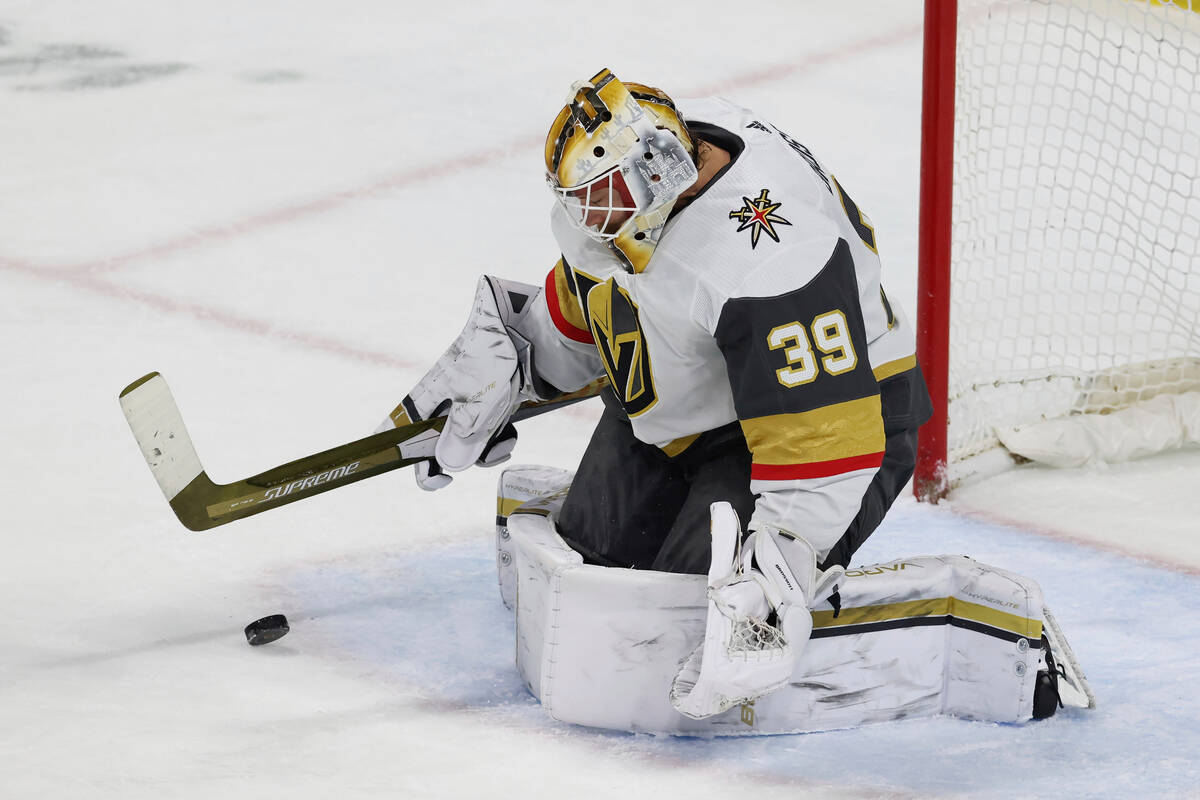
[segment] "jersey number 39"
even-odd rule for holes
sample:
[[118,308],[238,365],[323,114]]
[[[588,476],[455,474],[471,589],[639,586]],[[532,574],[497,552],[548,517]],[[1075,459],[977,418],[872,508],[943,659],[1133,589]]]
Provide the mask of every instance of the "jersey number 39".
[[[777,326],[770,331],[767,338],[768,345],[771,350],[783,350],[788,366],[776,371],[778,383],[790,388],[808,384],[815,380],[822,369],[829,375],[838,375],[854,369],[858,362],[858,357],[854,349],[845,315],[842,311],[836,309],[818,315],[811,321],[811,339],[808,330],[799,320]],[[823,356],[819,360],[813,349],[814,344]]]

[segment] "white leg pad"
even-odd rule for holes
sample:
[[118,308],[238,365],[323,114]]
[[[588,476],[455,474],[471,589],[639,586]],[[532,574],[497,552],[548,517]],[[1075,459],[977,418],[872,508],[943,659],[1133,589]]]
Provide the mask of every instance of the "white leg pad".
[[550,499],[557,502],[545,509],[548,514],[560,504],[573,477],[572,471],[550,467],[534,465],[518,465],[505,468],[498,479],[497,494],[496,541],[498,575],[502,601],[509,610],[514,608],[516,591],[514,555],[507,524],[509,515],[522,506],[536,501]]
[[707,606],[705,576],[589,566],[561,540],[544,508],[533,513],[513,512],[507,519],[515,601],[518,669],[530,690],[556,720],[609,729],[691,735],[745,735],[826,730],[910,717],[944,714],[998,722],[1022,722],[1031,718],[1044,618],[1042,592],[1033,580],[959,556],[924,556],[847,570],[837,618],[827,601],[813,609],[814,632],[789,681],[778,691],[705,719],[686,718],[672,707],[667,695],[680,665],[704,638]]

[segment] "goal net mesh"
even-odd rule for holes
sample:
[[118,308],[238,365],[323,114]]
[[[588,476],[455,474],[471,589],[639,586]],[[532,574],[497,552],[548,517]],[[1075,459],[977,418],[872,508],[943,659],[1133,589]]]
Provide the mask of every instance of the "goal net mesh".
[[1160,394],[1200,389],[1200,12],[1198,6],[1124,0],[991,2],[960,0],[957,43],[948,448],[951,465],[997,446],[996,429],[1088,412],[1103,412]]

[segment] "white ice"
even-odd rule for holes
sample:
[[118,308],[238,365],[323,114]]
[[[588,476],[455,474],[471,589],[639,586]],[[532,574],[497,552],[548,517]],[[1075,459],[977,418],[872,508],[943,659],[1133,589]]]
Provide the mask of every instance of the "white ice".
[[[922,4],[913,0],[871,4],[791,3],[458,3],[181,0],[5,0],[0,7],[0,425],[3,464],[0,583],[0,796],[7,798],[394,797],[879,796],[1177,796],[1197,793],[1200,536],[1196,452],[1082,473],[1017,470],[932,508],[904,498],[861,554],[864,561],[930,552],[966,553],[1038,579],[1092,680],[1100,707],[1021,727],[947,719],[915,720],[824,734],[724,742],[600,733],[552,722],[522,687],[512,665],[512,623],[500,604],[491,563],[495,471],[466,472],[441,494],[423,493],[397,472],[200,535],[184,531],[161,498],[120,413],[115,396],[129,382],[154,369],[168,377],[210,476],[225,482],[369,433],[460,328],[479,272],[538,282],[555,257],[540,166],[542,137],[570,82],[602,68],[685,95],[718,92],[760,111],[827,162],[876,225],[890,293],[914,311]],[[523,424],[518,460],[570,467],[577,461],[598,408],[584,404]],[[293,632],[272,646],[249,649],[240,629],[253,618],[287,613]]]

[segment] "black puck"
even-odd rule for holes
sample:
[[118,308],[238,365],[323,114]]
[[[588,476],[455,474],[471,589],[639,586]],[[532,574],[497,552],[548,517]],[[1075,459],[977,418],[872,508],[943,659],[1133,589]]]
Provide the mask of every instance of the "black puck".
[[249,624],[244,631],[248,643],[254,647],[272,642],[286,635],[290,629],[286,617],[281,613],[264,617]]

